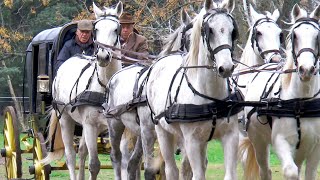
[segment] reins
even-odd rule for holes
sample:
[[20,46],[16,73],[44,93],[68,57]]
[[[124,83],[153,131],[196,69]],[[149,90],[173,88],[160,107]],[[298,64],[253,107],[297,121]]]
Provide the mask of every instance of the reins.
[[[139,56],[144,58],[153,60],[157,59],[157,56],[151,55],[149,55],[142,53],[132,51],[119,48],[105,44],[98,42],[96,42],[97,44],[103,48],[107,49],[107,48],[111,49],[115,51],[119,51],[132,55]],[[138,59],[133,58],[129,58],[129,59],[138,60]],[[120,55],[123,56],[125,55]]]

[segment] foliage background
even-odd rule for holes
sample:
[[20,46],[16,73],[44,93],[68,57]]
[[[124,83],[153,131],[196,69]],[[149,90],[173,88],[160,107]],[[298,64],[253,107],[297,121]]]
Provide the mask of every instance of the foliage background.
[[[17,96],[22,96],[22,86],[25,52],[27,46],[35,35],[43,30],[63,25],[71,21],[87,18],[93,19],[92,8],[93,0],[0,0],[0,95],[0,112],[2,112],[1,108],[6,105],[11,103],[10,99],[1,99],[3,97],[11,97],[12,93],[9,93],[8,82],[8,74],[11,79],[12,84]],[[150,49],[150,53],[156,55],[160,52],[162,44],[161,41],[166,35],[174,31],[180,24],[180,12],[183,7],[192,17],[199,12],[204,0],[123,0],[124,6],[124,10],[134,15],[136,22],[136,27],[142,35],[147,36]],[[255,7],[257,11],[262,12],[267,10],[273,12],[277,7],[280,11],[281,15],[281,20],[289,22],[291,10],[294,4],[298,3],[303,7],[311,11],[320,2],[317,0],[272,0],[268,1],[258,0],[236,0],[236,7],[233,13],[239,27],[240,37],[237,41],[236,57],[239,58],[241,54],[241,48],[245,45],[248,34],[248,22],[247,24],[243,5],[251,3]],[[98,7],[115,5],[119,0],[94,0]],[[283,22],[279,21],[280,26],[284,29],[288,28]]]

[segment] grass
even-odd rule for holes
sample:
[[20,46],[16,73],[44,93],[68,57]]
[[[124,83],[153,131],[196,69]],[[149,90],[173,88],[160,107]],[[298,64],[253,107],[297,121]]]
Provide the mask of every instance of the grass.
[[[223,161],[224,163],[223,156],[224,158],[222,147],[220,143],[215,141],[211,141],[208,145],[208,161],[209,161],[207,170],[206,175],[207,179],[215,179],[219,180],[224,178],[224,166]],[[281,170],[280,163],[275,154],[272,151],[270,161],[272,172],[273,180],[279,180],[283,179]],[[23,154],[22,159],[23,174],[23,178],[28,179],[33,177],[28,173],[28,168],[32,163],[32,154]],[[52,171],[50,178],[51,180],[55,180],[68,179],[69,175],[67,169],[62,171]],[[99,174],[98,179],[105,180],[112,180],[114,175],[112,169],[101,169]],[[109,155],[99,154],[99,158],[101,162],[101,165],[111,165],[111,163]],[[1,116],[0,119],[0,132],[1,130],[0,139],[0,148],[4,147],[3,146],[3,136],[2,132],[3,126],[3,121]],[[0,180],[5,176],[5,171],[3,165],[0,160]],[[241,179],[243,173],[242,172],[241,165],[238,165],[237,170],[239,179]],[[181,155],[176,155],[177,164],[179,165],[181,161]],[[318,171],[318,180],[320,177],[320,168]],[[88,179],[88,170],[86,170],[86,175]],[[23,145],[21,148],[23,149]]]

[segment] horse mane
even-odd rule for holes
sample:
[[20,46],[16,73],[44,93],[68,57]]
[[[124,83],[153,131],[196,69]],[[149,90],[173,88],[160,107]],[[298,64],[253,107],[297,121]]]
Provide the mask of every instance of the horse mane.
[[[286,38],[286,53],[287,57],[286,58],[286,62],[284,66],[283,70],[291,69],[293,68],[293,64],[292,45],[292,41],[291,37],[294,26],[295,25],[293,25],[290,30]],[[281,84],[282,82],[282,87],[285,89],[289,87],[292,76],[292,73],[286,73],[282,75]]]
[[203,19],[204,14],[206,13],[205,11],[201,11],[195,18],[195,19],[192,32],[190,38],[190,49],[187,57],[185,60],[184,65],[197,65],[199,53],[199,46],[201,38],[201,31]]
[[252,31],[253,29],[251,26],[249,29],[249,36],[246,43],[245,47],[241,56],[240,62],[244,64],[245,64],[243,65],[239,63],[238,67],[236,68],[240,70],[246,67],[247,66],[244,65],[250,65],[251,63],[248,61],[252,55],[251,53],[253,50],[251,46]]
[[159,57],[165,56],[171,52],[179,50],[181,46],[182,32],[185,26],[183,23],[181,26],[172,33],[167,36],[163,41],[164,45],[165,44],[162,51],[160,52]]

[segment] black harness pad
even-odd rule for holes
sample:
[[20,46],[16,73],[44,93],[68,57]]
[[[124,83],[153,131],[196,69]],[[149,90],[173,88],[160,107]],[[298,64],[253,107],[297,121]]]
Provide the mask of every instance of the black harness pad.
[[298,117],[296,116],[308,118],[315,117],[320,117],[320,99],[318,98],[306,101],[299,99],[282,100],[278,99],[271,99],[267,101],[271,104],[269,106],[261,107],[257,109],[257,112],[258,116],[266,115],[270,116],[281,117]]
[[178,122],[190,123],[192,122],[205,121],[224,117],[228,117],[238,113],[243,110],[243,106],[237,106],[237,102],[241,102],[244,100],[243,96],[240,91],[236,91],[236,92],[232,94],[227,98],[223,100],[215,101],[211,103],[199,105],[191,104],[174,104],[168,108],[165,112],[165,116],[167,123]]
[[80,94],[71,102],[74,102],[70,104],[72,104],[71,112],[73,112],[74,111],[76,107],[83,105],[88,105],[93,106],[102,107],[102,104],[105,102],[106,98],[105,94],[104,93],[89,91],[85,91]]

